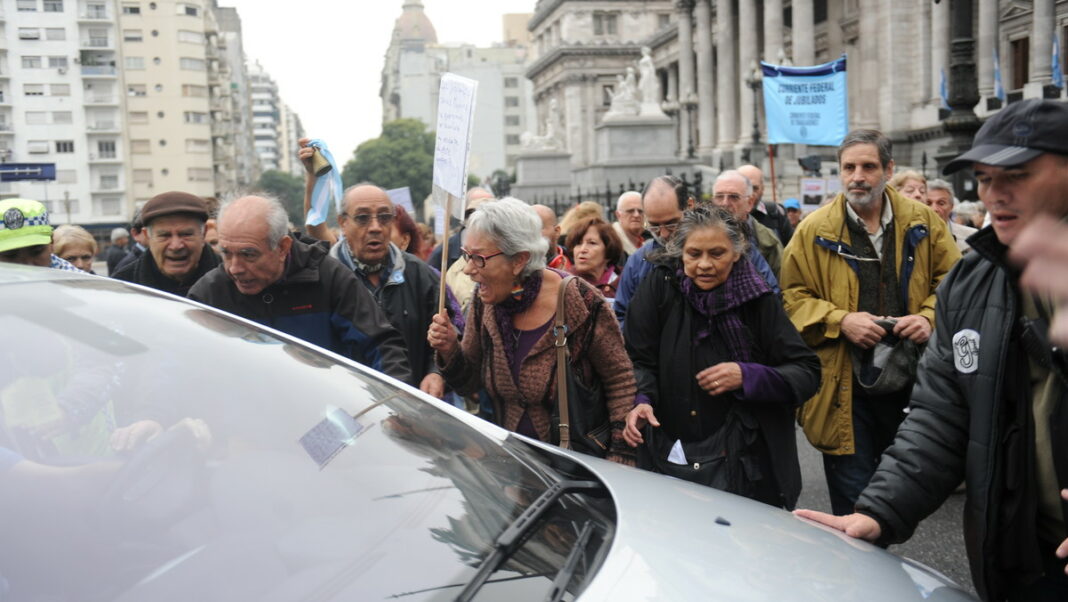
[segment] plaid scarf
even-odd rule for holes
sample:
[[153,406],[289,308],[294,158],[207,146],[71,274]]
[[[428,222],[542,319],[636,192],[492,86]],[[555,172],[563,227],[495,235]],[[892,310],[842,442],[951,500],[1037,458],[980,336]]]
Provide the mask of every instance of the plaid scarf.
[[752,362],[751,343],[746,335],[747,331],[739,316],[738,308],[747,302],[771,292],[770,288],[745,256],[735,263],[726,281],[712,290],[706,291],[700,290],[681,268],[677,272],[682,293],[692,307],[707,320],[706,325],[698,331],[694,341],[695,346],[705,339],[712,337],[714,331],[725,344],[729,355],[734,361]]
[[531,307],[538,296],[542,283],[542,272],[539,270],[530,275],[523,284],[523,291],[521,297],[517,300],[510,295],[504,300],[494,305],[494,314],[504,346],[505,355],[510,365],[512,363],[517,341],[513,320],[514,316],[525,311]]

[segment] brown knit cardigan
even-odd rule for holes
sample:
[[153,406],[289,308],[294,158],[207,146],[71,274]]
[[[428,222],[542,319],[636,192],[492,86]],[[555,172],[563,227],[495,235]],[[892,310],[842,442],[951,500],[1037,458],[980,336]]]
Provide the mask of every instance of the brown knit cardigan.
[[[514,380],[504,350],[501,334],[493,310],[488,311],[476,294],[469,308],[461,350],[447,366],[441,366],[443,377],[459,394],[468,395],[485,388],[494,401],[498,424],[514,432],[526,408],[539,439],[548,442],[552,408],[556,405],[556,357],[552,327],[536,342],[521,364],[518,386]],[[632,408],[637,389],[632,364],[625,350],[621,332],[610,306],[596,289],[576,277],[565,293],[565,322],[568,328],[573,371],[586,383],[601,382],[608,408],[612,432],[608,459],[633,465],[634,451],[621,438],[626,415]]]

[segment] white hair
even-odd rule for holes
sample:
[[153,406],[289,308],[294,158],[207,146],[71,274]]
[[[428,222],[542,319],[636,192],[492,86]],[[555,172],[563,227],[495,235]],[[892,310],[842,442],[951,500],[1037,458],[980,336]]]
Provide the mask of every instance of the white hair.
[[715,183],[719,183],[721,181],[732,179],[739,179],[744,182],[746,191],[745,194],[746,197],[751,197],[753,193],[753,185],[749,178],[737,170],[728,170],[723,172],[716,178]]
[[952,186],[948,181],[941,179],[933,179],[927,182],[927,188],[928,192],[935,190],[943,190],[949,192],[953,205],[956,206],[961,202],[956,198]]
[[220,207],[217,220],[221,223],[226,212],[236,201],[250,197],[262,200],[266,207],[266,220],[268,228],[267,241],[269,249],[277,249],[280,242],[289,232],[289,219],[285,207],[277,197],[262,191],[255,194],[239,194],[227,198]]
[[465,237],[473,231],[488,237],[510,259],[522,252],[529,252],[530,257],[519,277],[523,280],[545,267],[549,242],[541,235],[542,219],[532,207],[521,200],[511,197],[507,197],[496,201],[490,201],[480,204],[468,220],[465,227]]
[[637,198],[640,202],[642,198],[641,193],[637,191],[632,190],[628,190],[620,195],[617,200],[615,209],[617,212],[621,210],[621,206],[623,201],[628,197],[633,196]]
[[114,243],[123,238],[129,238],[129,233],[126,229],[121,227],[117,227],[112,230],[110,234],[110,239],[112,243]]

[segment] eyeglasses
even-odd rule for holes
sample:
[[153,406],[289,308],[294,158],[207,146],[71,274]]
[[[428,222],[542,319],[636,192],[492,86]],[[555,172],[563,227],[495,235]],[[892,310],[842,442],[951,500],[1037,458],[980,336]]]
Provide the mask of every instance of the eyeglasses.
[[461,247],[461,256],[465,261],[479,269],[483,269],[485,266],[487,261],[497,256],[506,254],[502,251],[489,255],[484,255],[474,254]]
[[644,224],[645,228],[655,235],[663,237],[673,234],[679,228],[679,220],[675,220],[664,224],[657,224],[655,225],[648,222]]
[[382,226],[387,226],[391,224],[395,217],[395,214],[383,212],[378,214],[360,213],[346,216],[355,221],[357,225],[363,227],[369,225],[374,218]]
[[845,259],[866,262],[879,262],[882,260],[878,258],[863,257],[848,253],[843,251],[842,244],[837,244],[834,250],[836,254]]
[[732,203],[736,203],[741,201],[743,197],[741,195],[732,193],[719,193],[714,195],[714,200],[719,202],[728,201]]

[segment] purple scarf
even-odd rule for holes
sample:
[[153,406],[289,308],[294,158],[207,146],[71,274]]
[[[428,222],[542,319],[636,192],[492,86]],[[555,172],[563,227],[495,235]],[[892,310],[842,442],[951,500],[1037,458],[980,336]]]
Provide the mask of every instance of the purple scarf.
[[714,331],[725,342],[729,356],[736,361],[747,362],[752,361],[751,344],[746,335],[746,329],[739,316],[738,308],[747,302],[772,291],[746,257],[742,257],[733,267],[730,274],[724,283],[709,291],[701,291],[681,268],[677,271],[681,289],[685,298],[696,311],[707,319],[707,325],[699,330],[694,341],[695,347],[703,340],[712,336]]
[[538,270],[529,276],[523,286],[522,296],[517,300],[510,296],[506,299],[494,305],[493,310],[504,347],[504,352],[510,365],[513,361],[516,340],[513,320],[514,316],[525,311],[531,307],[538,296],[542,283],[542,272]]

